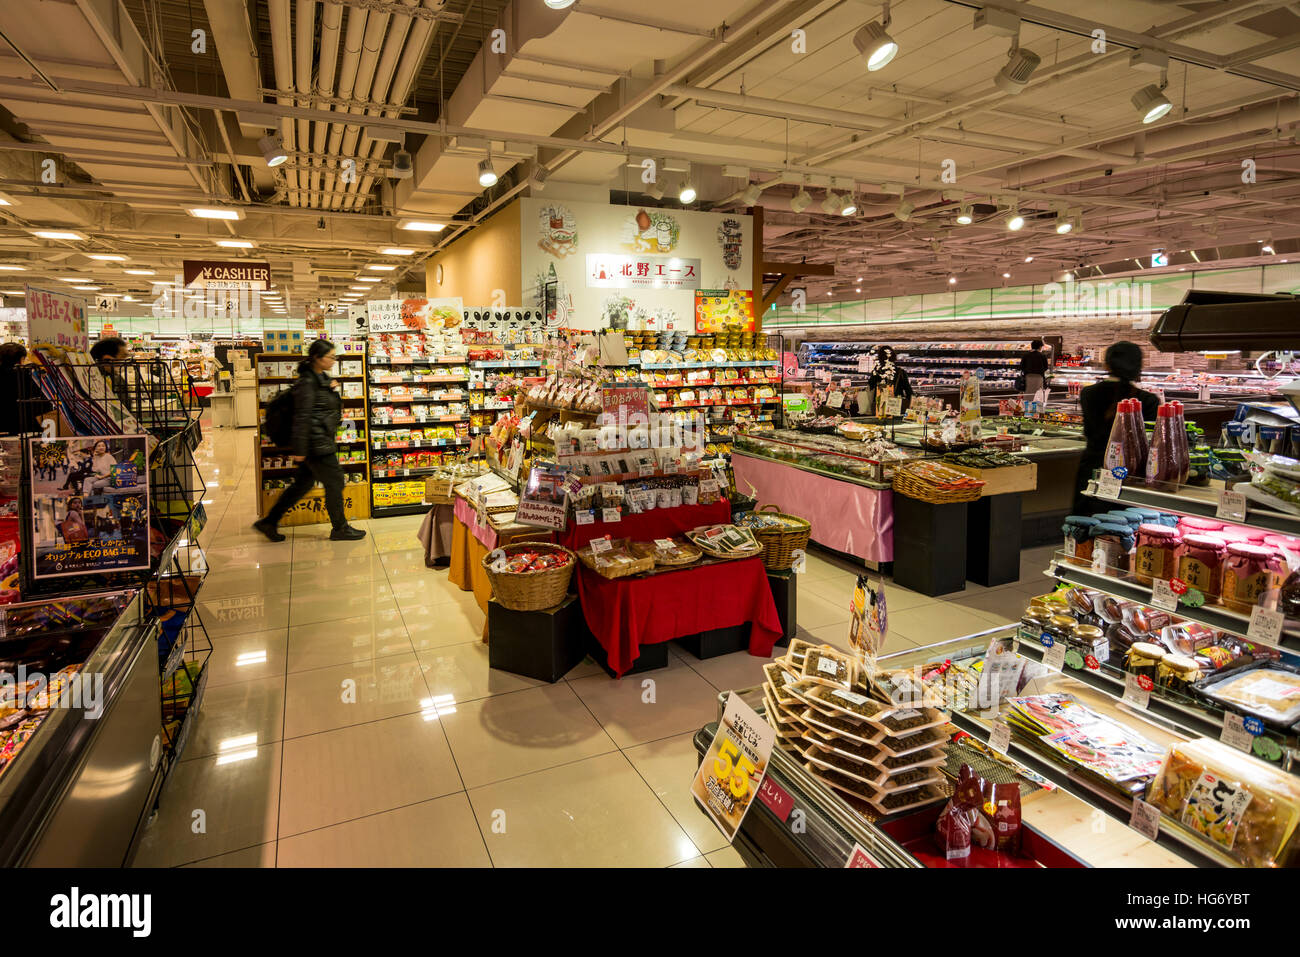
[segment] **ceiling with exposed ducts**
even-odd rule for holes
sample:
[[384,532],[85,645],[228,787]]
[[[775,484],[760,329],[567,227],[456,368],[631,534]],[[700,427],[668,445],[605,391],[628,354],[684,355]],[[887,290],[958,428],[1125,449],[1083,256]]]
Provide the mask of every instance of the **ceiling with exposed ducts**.
[[[141,300],[184,259],[250,255],[271,262],[275,284],[292,303],[339,298],[361,286],[423,288],[423,260],[518,196],[558,183],[580,183],[619,202],[671,205],[684,178],[698,189],[697,209],[763,207],[767,260],[833,263],[838,278],[809,286],[837,298],[1045,281],[1069,270],[1080,276],[1135,271],[1166,249],[1172,265],[1300,260],[1300,3],[1247,0],[1184,3],[1122,0],[1082,7],[1069,1],[982,4],[971,0],[658,0],[578,0],[560,11],[532,0],[10,0],[0,5],[0,262],[0,293],[19,291],[23,282],[70,281]],[[897,42],[897,56],[872,71],[854,41],[871,22]],[[647,195],[641,169],[653,159],[664,199]],[[198,219],[192,208],[228,210],[233,219]],[[486,161],[500,181],[483,189],[477,175]],[[446,225],[440,232],[406,230],[411,223]],[[1169,112],[1144,124],[1153,101]],[[267,163],[277,138],[284,162]]]

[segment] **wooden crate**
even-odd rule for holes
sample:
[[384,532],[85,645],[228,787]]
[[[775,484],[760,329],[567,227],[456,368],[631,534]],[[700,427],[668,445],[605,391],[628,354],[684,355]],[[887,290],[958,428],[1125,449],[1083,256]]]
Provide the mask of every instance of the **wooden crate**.
[[428,477],[425,482],[425,493],[424,500],[426,504],[453,504],[453,486],[456,482],[450,478]]
[[983,469],[944,462],[942,463],[982,481],[986,483],[981,491],[981,497],[1017,492],[1032,491],[1037,487],[1037,463],[1030,462],[1019,466],[1011,466]]

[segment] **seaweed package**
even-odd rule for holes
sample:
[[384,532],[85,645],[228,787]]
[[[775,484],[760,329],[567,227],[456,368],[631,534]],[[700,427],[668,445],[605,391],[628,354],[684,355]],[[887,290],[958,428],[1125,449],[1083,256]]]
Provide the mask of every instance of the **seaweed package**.
[[851,688],[856,674],[856,662],[846,654],[835,650],[827,646],[809,648],[802,663],[801,676],[819,684],[823,684],[847,690]]

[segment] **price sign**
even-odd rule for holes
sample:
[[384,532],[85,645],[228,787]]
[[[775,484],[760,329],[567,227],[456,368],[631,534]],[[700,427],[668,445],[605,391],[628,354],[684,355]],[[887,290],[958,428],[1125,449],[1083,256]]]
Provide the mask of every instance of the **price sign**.
[[1048,648],[1043,657],[1043,664],[1048,668],[1058,672],[1063,670],[1067,648],[1065,644],[1057,642]]
[[903,401],[901,397],[886,398],[885,405],[885,410],[886,416],[893,417],[897,417],[902,415],[902,403]]
[[1122,700],[1132,706],[1145,710],[1149,705],[1150,693],[1153,687],[1153,683],[1149,677],[1127,673],[1125,681],[1125,688]]
[[843,392],[837,390],[829,393],[826,402],[826,406],[833,408],[840,408],[843,406],[844,398]]
[[850,388],[852,384],[850,379],[845,378],[840,381],[840,389],[846,389]]
[[1252,611],[1247,637],[1251,639],[1272,643],[1277,643],[1280,638],[1284,621],[1284,615],[1280,612],[1269,610],[1261,606],[1255,606]]
[[679,462],[675,459],[669,459],[664,464],[663,472],[667,475],[677,474],[679,470]]
[[617,507],[606,507],[602,509],[602,521],[608,523],[617,522],[621,522],[621,510]]
[[1097,498],[1111,500],[1118,499],[1122,485],[1121,480],[1109,471],[1101,471],[1097,477],[1095,494]]
[[586,525],[593,524],[595,520],[594,510],[588,509],[575,510],[575,520],[577,525]]
[[656,470],[654,463],[644,462],[638,468],[638,474],[643,477],[653,476]]
[[1225,712],[1220,740],[1224,743],[1243,751],[1249,752],[1253,744],[1255,735],[1246,727],[1245,720],[1242,715],[1231,712]]
[[1224,520],[1240,522],[1245,520],[1246,514],[1246,501],[1244,493],[1228,490],[1221,490],[1219,496],[1216,511],[1216,517]]
[[594,538],[589,542],[594,555],[600,555],[612,549],[612,541],[606,536],[602,537]]
[[994,725],[989,740],[989,746],[993,751],[1006,755],[1009,748],[1011,732],[1008,724],[1004,721],[998,720]]
[[857,371],[861,373],[869,373],[871,370],[871,358],[870,354],[861,354],[857,356]]
[[730,694],[717,732],[694,777],[691,790],[696,801],[702,806],[729,841],[733,840],[740,827],[744,817],[761,787],[775,739],[775,730],[736,694]]
[[1084,664],[1088,671],[1099,671],[1101,666],[1099,658],[1093,654],[1089,654],[1084,657]]
[[1160,811],[1156,806],[1145,801],[1139,797],[1134,797],[1132,806],[1129,826],[1149,840],[1157,841],[1159,834]]
[[859,844],[855,843],[846,863],[844,868],[879,868],[880,864]]
[[668,552],[672,551],[675,547],[675,544],[672,539],[659,538],[655,540],[656,548],[661,551]]
[[1176,611],[1178,606],[1178,597],[1168,580],[1155,579],[1152,585],[1152,595],[1150,603],[1153,607],[1169,611]]

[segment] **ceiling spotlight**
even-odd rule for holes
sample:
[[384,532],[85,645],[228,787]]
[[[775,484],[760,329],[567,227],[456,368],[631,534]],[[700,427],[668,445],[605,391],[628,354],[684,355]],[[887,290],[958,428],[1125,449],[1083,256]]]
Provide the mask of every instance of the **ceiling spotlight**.
[[1069,218],[1062,214],[1058,214],[1056,218],[1055,230],[1057,234],[1068,234],[1074,228],[1074,224]]
[[1004,272],[1002,275],[1003,278],[1011,278],[1011,273],[1009,272]]
[[828,192],[821,205],[822,210],[828,214],[837,212],[841,206],[840,198],[833,192]]
[[1009,213],[1006,224],[1008,229],[1012,231],[1019,231],[1025,226],[1025,218],[1016,207],[1012,207]]
[[546,183],[550,175],[550,171],[546,166],[533,162],[532,169],[529,177],[528,184],[533,191],[540,192],[544,191]]
[[848,217],[854,215],[857,211],[856,203],[851,196],[847,195],[841,198],[839,212],[841,216]]
[[551,9],[558,10],[565,9],[572,5],[575,0],[544,0],[546,6]]
[[741,192],[740,199],[743,204],[750,206],[755,205],[761,197],[762,193],[761,187],[755,183],[751,183]]
[[1073,273],[1067,270],[1063,275],[1063,280],[1068,282],[1069,281],[1073,281],[1075,277]]
[[1275,254],[1275,249],[1270,240],[1261,246],[1261,251],[1265,254]]
[[872,72],[880,70],[891,62],[899,52],[899,46],[880,23],[873,21],[863,26],[854,36],[853,42],[859,53],[866,61],[867,69]]
[[802,186],[799,191],[793,196],[790,202],[791,210],[796,213],[801,213],[812,203],[812,197]]
[[961,225],[968,225],[973,223],[973,210],[971,204],[961,204],[956,218],[956,222]]
[[394,154],[392,162],[391,175],[392,178],[401,180],[410,179],[413,175],[413,158],[411,154],[404,150],[399,150]]
[[645,191],[647,195],[656,200],[661,200],[665,194],[665,188],[656,180],[655,182],[648,184]]
[[1025,263],[1030,263],[1034,261],[1034,258],[1031,254],[1030,256],[1026,256],[1024,260]]
[[1166,97],[1158,86],[1152,84],[1143,88],[1132,96],[1131,100],[1136,110],[1143,116],[1142,123],[1147,124],[1155,122],[1164,117],[1173,107],[1172,102]]
[[954,276],[950,276],[948,279],[948,283],[951,285],[955,285],[957,282],[957,278]]
[[1041,58],[1030,50],[1016,46],[1010,53],[1008,61],[994,78],[995,86],[1005,94],[1018,94],[1024,90],[1034,72],[1041,63]]
[[697,195],[697,191],[688,173],[684,179],[681,186],[678,197],[681,204],[688,205],[695,202]]
[[498,177],[493,168],[489,156],[478,163],[478,182],[481,187],[487,188],[495,185],[498,181]]
[[915,208],[914,204],[905,200],[900,202],[898,206],[893,212],[894,217],[903,222],[905,222],[909,220]]
[[282,136],[278,133],[272,133],[259,139],[258,146],[268,166],[274,168],[286,162],[288,155],[284,147]]

